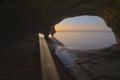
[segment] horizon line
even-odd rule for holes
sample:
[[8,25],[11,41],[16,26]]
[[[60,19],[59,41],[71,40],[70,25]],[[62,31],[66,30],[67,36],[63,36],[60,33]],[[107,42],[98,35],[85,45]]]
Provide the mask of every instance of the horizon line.
[[55,31],[58,32],[112,32],[112,30],[101,30],[99,31],[100,30],[95,31],[97,30],[73,30],[67,31],[69,30],[64,30],[62,31]]

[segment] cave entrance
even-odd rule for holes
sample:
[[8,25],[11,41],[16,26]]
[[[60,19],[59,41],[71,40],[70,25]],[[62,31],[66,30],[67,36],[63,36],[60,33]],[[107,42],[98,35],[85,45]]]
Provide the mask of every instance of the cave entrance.
[[97,16],[89,16],[83,15],[85,16],[79,16],[68,18],[67,18],[63,20],[59,23],[55,25],[55,28],[56,32],[54,36],[56,38],[64,44],[67,48],[71,48],[84,50],[89,49],[97,49],[106,47],[110,46],[114,44],[116,44],[115,36],[114,35],[112,31],[105,23],[103,19]]

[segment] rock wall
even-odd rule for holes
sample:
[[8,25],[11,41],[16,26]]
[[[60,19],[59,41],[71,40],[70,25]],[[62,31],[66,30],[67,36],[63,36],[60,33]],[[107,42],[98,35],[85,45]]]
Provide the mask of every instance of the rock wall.
[[2,39],[3,40],[10,39],[15,40],[20,39],[24,39],[27,34],[32,33],[42,33],[46,35],[46,36],[54,29],[54,25],[58,23],[65,18],[76,16],[87,15],[98,16],[104,19],[106,23],[113,31],[116,37],[116,39],[120,44],[120,14],[119,16],[120,10],[120,1],[118,0],[1,0],[0,3],[0,33],[1,33],[0,35]]
[[64,19],[70,17],[85,15],[99,16],[100,17],[104,19],[106,23],[113,31],[116,37],[117,42],[120,44],[120,14],[119,16],[120,10],[120,0],[0,0],[0,66],[0,76],[1,74],[0,80],[21,80],[25,79],[28,80],[40,80],[40,72],[39,51],[39,43],[38,33],[43,33],[47,37],[49,33],[53,34],[55,32],[54,25],[58,23]]

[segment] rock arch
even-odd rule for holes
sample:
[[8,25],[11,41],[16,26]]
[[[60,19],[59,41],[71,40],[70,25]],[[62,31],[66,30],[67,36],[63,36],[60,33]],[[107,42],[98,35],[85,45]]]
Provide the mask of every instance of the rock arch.
[[0,32],[1,32],[0,36],[15,36],[12,38],[24,37],[22,36],[32,32],[33,33],[38,33],[40,32],[46,35],[46,36],[52,31],[49,31],[54,29],[54,28],[54,25],[61,21],[62,19],[75,16],[88,15],[98,16],[104,19],[106,23],[113,31],[116,37],[117,42],[120,43],[120,14],[119,16],[120,10],[120,1],[118,0],[104,0],[106,1],[100,0],[11,0],[13,1],[8,0],[4,0],[0,2],[0,25],[1,27]]
[[[119,44],[120,44],[120,14],[119,16],[120,10],[120,0],[0,0],[0,59],[2,60],[1,64],[2,68],[1,73],[8,73],[3,76],[3,78],[1,75],[0,80],[4,79],[8,80],[12,77],[12,80],[16,80],[18,78],[22,80],[26,77],[26,79],[30,79],[30,78],[35,80],[37,78],[40,80],[40,74],[36,73],[36,72],[41,71],[36,69],[36,68],[40,66],[36,65],[35,69],[35,73],[33,70],[33,64],[36,63],[40,64],[39,55],[39,40],[38,33],[42,33],[46,36],[53,30],[54,32],[54,25],[58,23],[62,20],[69,17],[85,15],[89,15],[98,16],[104,19],[106,23],[113,31]],[[27,65],[32,65],[32,66],[28,66],[27,70],[26,70],[26,63],[28,63]],[[19,67],[23,68],[16,68],[16,63]],[[2,66],[7,65],[7,68]],[[21,62],[20,67],[18,64]],[[10,67],[8,72],[8,67]],[[21,64],[25,65],[25,66],[23,66]],[[13,72],[11,75],[11,71]],[[19,60],[16,59],[19,58]],[[16,77],[13,76],[15,75]],[[35,62],[34,61],[35,58]]]

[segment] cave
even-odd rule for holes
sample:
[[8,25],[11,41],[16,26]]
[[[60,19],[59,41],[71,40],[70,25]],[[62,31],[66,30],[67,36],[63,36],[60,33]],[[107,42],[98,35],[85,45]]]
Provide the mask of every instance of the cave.
[[[62,20],[62,21],[55,25],[55,29],[56,33],[54,35],[55,39],[56,38],[63,43],[66,47],[66,48],[81,49],[79,50],[85,49],[83,50],[90,49],[98,49],[108,47],[117,43],[116,42],[115,36],[111,29],[112,28],[110,28],[106,25],[104,20],[101,18],[97,16],[93,16],[83,15],[81,16],[70,17]],[[52,37],[50,36],[49,36],[50,38]]]
[[[95,0],[89,1],[91,0],[79,0],[81,1],[75,0],[76,1],[68,0],[65,1],[61,0],[62,1],[57,0],[53,0],[47,1],[48,0],[41,1],[37,0],[33,1],[24,0],[26,1],[20,0],[13,0],[11,1],[7,0],[3,0],[5,1],[1,1],[0,8],[1,13],[0,14],[1,19],[0,17],[1,25],[0,23],[1,28],[0,32],[1,32],[0,36],[1,36],[3,41],[5,41],[7,38],[13,40],[20,38],[18,39],[23,39],[31,33],[35,33],[36,34],[40,32],[41,33],[45,34],[45,36],[49,36],[47,35],[52,31],[54,31],[54,25],[58,23],[62,20],[69,17],[85,15],[98,16],[104,19],[106,23],[113,31],[116,37],[116,39],[119,45],[119,39],[120,35],[119,31],[120,31],[119,25],[120,27],[119,20],[120,19],[119,12],[119,0],[109,0],[105,1]],[[67,6],[64,6],[65,5]]]
[[[120,0],[70,0],[1,0],[0,3],[0,57],[1,61],[0,66],[1,69],[0,74],[3,77],[0,77],[1,80],[22,80],[26,79],[33,80],[41,80],[39,79],[39,75],[40,73],[35,69],[39,69],[38,65],[34,65],[35,63],[39,63],[39,38],[38,33],[40,33],[44,34],[46,38],[47,38],[50,33],[54,33],[55,29],[54,30],[54,25],[58,23],[62,20],[69,17],[85,15],[98,16],[104,19],[104,20],[107,25],[107,26],[111,28],[116,38],[117,44],[120,44],[120,14],[119,16],[120,10]],[[38,57],[36,58],[34,60],[34,57]],[[32,57],[29,56],[31,55]],[[20,68],[23,67],[25,68]]]

